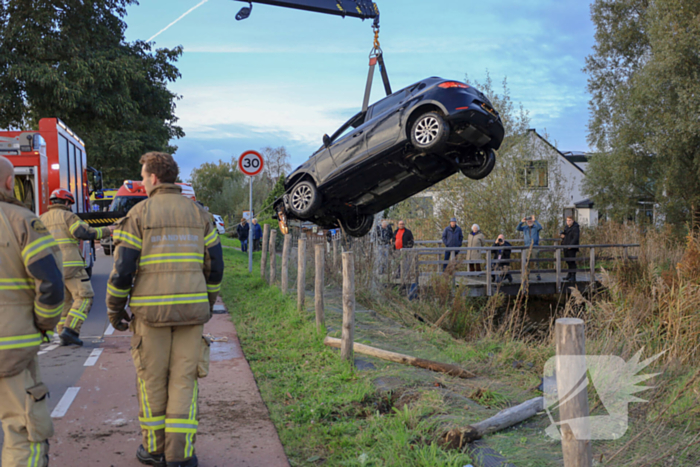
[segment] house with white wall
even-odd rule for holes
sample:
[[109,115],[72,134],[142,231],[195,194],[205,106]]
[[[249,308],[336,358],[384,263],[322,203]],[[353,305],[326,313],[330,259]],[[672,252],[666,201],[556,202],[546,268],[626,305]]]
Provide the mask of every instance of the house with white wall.
[[[573,215],[581,226],[596,226],[598,222],[598,211],[594,208],[593,203],[583,191],[583,182],[585,178],[585,169],[588,164],[588,156],[581,152],[562,152],[548,141],[534,129],[529,129],[528,133],[534,148],[535,158],[539,153],[543,159],[557,160],[558,172],[563,179],[567,190],[563,216]],[[547,189],[552,173],[558,173],[552,168],[547,168],[548,176],[539,178],[540,188]]]
[[[533,190],[524,195],[529,196],[535,191],[551,189],[554,177],[561,177],[561,185],[566,187],[564,209],[561,215],[563,224],[565,216],[572,215],[581,226],[595,226],[598,222],[598,211],[594,208],[593,203],[583,191],[583,181],[585,177],[585,170],[588,165],[588,156],[581,152],[561,152],[534,129],[529,129],[528,134],[528,153],[532,155],[532,159],[525,168],[525,183]],[[427,199],[432,203],[433,215],[437,216],[439,211],[439,198],[434,190],[427,190],[413,196],[412,199]],[[557,167],[549,167],[550,161],[556,161]]]

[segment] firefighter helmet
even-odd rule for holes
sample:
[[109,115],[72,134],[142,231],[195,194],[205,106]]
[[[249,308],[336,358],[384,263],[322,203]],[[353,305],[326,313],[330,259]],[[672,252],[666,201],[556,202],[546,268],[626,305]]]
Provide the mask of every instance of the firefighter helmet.
[[72,204],[76,203],[73,194],[67,190],[62,188],[58,188],[51,193],[50,197],[50,201],[59,200],[69,201]]

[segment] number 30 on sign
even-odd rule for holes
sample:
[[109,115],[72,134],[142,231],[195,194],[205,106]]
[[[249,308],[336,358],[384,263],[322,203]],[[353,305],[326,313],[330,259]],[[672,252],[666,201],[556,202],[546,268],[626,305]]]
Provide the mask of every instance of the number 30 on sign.
[[243,174],[250,176],[254,176],[258,174],[263,170],[264,162],[261,154],[256,151],[249,150],[243,153],[240,157],[238,162],[239,168]]

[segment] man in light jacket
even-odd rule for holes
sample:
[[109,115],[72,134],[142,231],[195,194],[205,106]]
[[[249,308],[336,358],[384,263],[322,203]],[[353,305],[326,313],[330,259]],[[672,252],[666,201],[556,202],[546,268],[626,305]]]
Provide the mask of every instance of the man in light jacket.
[[[540,232],[543,228],[540,223],[536,220],[535,216],[531,215],[523,218],[516,228],[516,231],[523,232],[524,238],[524,246],[528,248],[531,246],[535,247],[539,246],[540,236]],[[536,247],[532,249],[531,259],[536,259],[539,255],[539,251]],[[537,280],[541,282],[541,277],[539,273],[537,275]],[[534,263],[536,269],[539,263]],[[523,254],[527,254],[524,250]]]

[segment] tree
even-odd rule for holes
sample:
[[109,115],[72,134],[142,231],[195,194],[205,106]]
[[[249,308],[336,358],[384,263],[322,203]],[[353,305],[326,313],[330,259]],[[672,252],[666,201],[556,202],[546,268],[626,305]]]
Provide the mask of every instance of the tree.
[[[238,171],[238,159],[233,157],[230,163],[219,160],[218,164],[207,162],[192,171],[190,180],[199,200],[209,207],[212,213],[238,218],[250,208],[250,195],[249,178]],[[253,177],[253,208],[256,215],[272,216],[272,201],[284,193],[284,181],[286,177],[285,171],[289,169],[289,155],[284,147],[272,148],[267,147],[261,150],[265,161],[265,166],[262,173]],[[277,174],[274,179],[270,178],[273,174]]]
[[455,215],[467,230],[473,223],[477,223],[488,238],[503,233],[509,236],[515,235],[515,228],[524,215],[535,214],[550,235],[560,227],[569,183],[563,176],[560,169],[557,150],[547,142],[547,135],[541,140],[533,131],[529,131],[530,121],[528,113],[522,106],[516,107],[512,102],[506,79],[502,84],[502,92],[498,93],[493,87],[492,81],[488,75],[485,83],[474,83],[475,87],[481,90],[499,112],[504,125],[505,137],[497,156],[496,166],[489,176],[479,181],[468,179],[459,172],[436,186],[436,205],[439,216],[435,220],[435,227],[438,231],[445,227],[449,219]]
[[700,41],[700,4],[695,0],[597,0],[592,7],[592,18],[596,28],[596,45],[593,53],[587,60],[592,116],[589,126],[589,140],[600,153],[591,160],[587,188],[598,206],[608,207],[613,217],[624,218],[633,215],[639,201],[655,201],[668,222],[677,223],[691,220],[691,213],[700,214],[700,137],[700,82],[697,71],[700,67],[698,48]]
[[245,176],[238,170],[234,160],[230,163],[219,160],[217,164],[207,162],[192,171],[190,181],[199,201],[210,208],[211,212],[221,215],[237,215],[236,209],[245,199]]
[[291,169],[289,162],[290,156],[284,146],[274,148],[266,147],[261,150],[265,163],[263,171],[266,177],[274,184],[282,175],[286,176]]
[[274,213],[274,208],[273,204],[276,199],[284,195],[285,191],[285,184],[286,174],[283,173],[278,176],[277,182],[263,203],[263,209],[260,214],[266,218],[271,218]]
[[0,127],[36,128],[39,119],[46,117],[59,117],[86,142],[89,164],[101,169],[107,183],[118,184],[126,178],[137,178],[139,174],[138,158],[144,153],[151,150],[173,152],[177,149],[168,142],[185,135],[176,123],[175,102],[178,97],[165,86],[181,76],[174,64],[182,52],[182,48],[151,50],[151,44],[141,41],[127,43],[124,39],[126,7],[136,0],[1,0],[0,5]]

